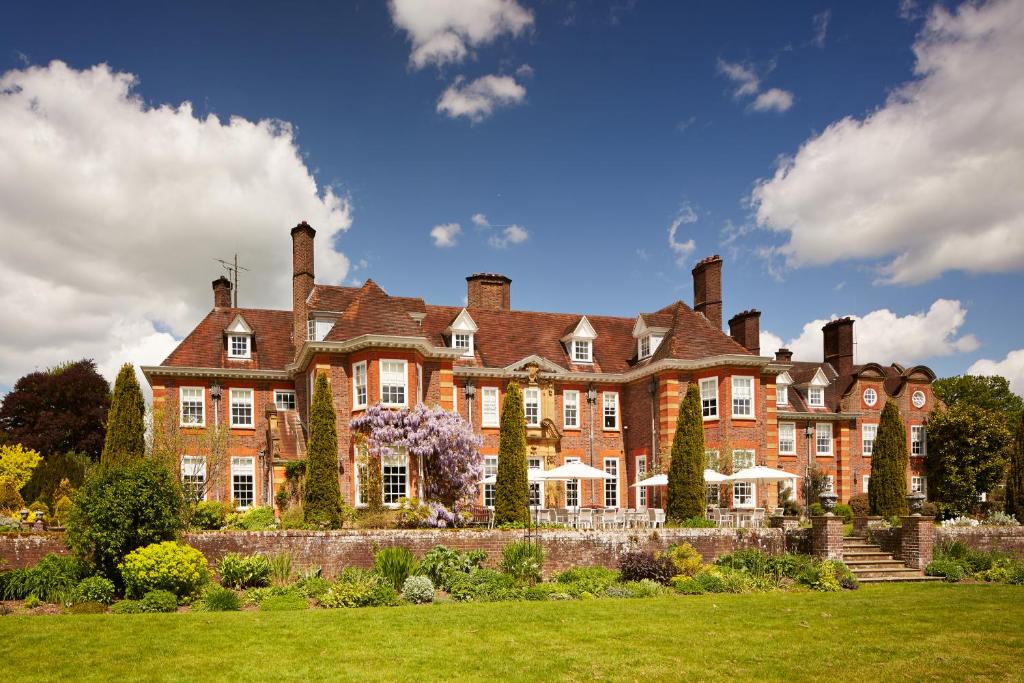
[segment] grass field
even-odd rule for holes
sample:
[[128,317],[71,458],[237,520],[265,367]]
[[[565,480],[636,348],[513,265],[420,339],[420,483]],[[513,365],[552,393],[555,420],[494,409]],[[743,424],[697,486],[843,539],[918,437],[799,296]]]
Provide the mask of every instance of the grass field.
[[833,680],[838,681],[1021,680],[1024,676],[1024,587],[985,585],[907,584],[865,587],[856,592],[686,596],[571,602],[468,604],[316,611],[24,617],[0,617],[0,677],[3,681],[134,680],[515,680]]

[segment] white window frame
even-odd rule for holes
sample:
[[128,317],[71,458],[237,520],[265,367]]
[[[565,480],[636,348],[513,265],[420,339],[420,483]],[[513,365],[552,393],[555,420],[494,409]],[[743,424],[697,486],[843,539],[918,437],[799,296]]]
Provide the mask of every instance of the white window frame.
[[[410,469],[408,453],[404,447],[392,448],[392,454],[381,458],[381,466],[382,498],[384,506],[390,508],[398,508],[398,498],[409,498]],[[389,493],[389,477],[394,476],[388,473],[389,468],[401,469],[405,471],[402,480],[403,490]],[[389,503],[389,495],[392,499]]]
[[877,405],[878,399],[878,392],[873,388],[869,387],[864,390],[863,395],[863,400],[865,404],[869,407],[873,407]]
[[[756,463],[756,453],[754,449],[749,449],[746,448],[742,449],[734,449],[732,452],[732,463],[733,471],[735,472],[748,467],[753,467]],[[749,464],[745,464],[741,466],[736,463],[736,457],[741,454],[745,458],[749,457]]]
[[[563,405],[563,429],[570,430],[580,430],[580,392],[577,390],[567,390],[562,391]],[[570,407],[574,410],[572,420],[570,420]]]
[[718,376],[702,378],[699,381],[699,387],[701,402],[702,417],[704,421],[719,419],[719,407]]
[[826,475],[824,478],[824,488],[825,492],[831,493],[835,493],[835,480],[834,475]]
[[[473,357],[474,353],[474,336],[472,332],[456,330],[452,332],[451,337],[452,349],[463,349],[463,357]],[[456,342],[460,341],[459,337],[464,337],[466,344],[464,345],[460,345]]]
[[776,385],[776,406],[784,406],[788,404],[788,385]]
[[[545,488],[542,481],[528,482],[528,503],[529,507],[545,508]],[[528,457],[528,470],[543,471],[543,458],[539,457]]]
[[[912,404],[916,409],[923,409],[927,402],[926,396],[924,392],[920,390],[916,390],[918,391],[914,391],[911,398]],[[920,405],[918,405],[918,397],[920,397]]]
[[[251,388],[231,388],[229,391],[229,423],[231,428],[240,429],[255,429],[255,390]],[[241,423],[236,420],[235,408],[236,404],[241,408],[248,407],[249,413],[249,423]],[[244,401],[242,397],[247,394],[248,396],[248,401]]]
[[643,335],[638,341],[638,358],[643,359],[652,355],[651,340],[651,335]]
[[746,481],[737,481],[733,483],[732,491],[733,495],[733,506],[737,508],[751,509],[756,507],[756,486],[754,482]]
[[[565,481],[565,504],[567,508],[579,508],[581,492],[580,487],[580,481],[577,479]],[[565,457],[564,464],[576,463],[581,462],[580,457]]]
[[[481,387],[481,427],[499,427],[500,423],[500,393],[498,387],[486,386]],[[492,413],[494,414],[489,415],[489,402],[493,401]]]
[[910,446],[910,456],[921,457],[926,456],[926,433],[924,425],[912,425],[910,432],[911,441]]
[[808,387],[808,405],[811,407],[825,407],[824,398],[824,387]]
[[[732,412],[731,414],[733,419],[753,420],[756,418],[756,385],[755,378],[751,376],[734,375],[731,377],[732,397]],[[750,385],[749,408],[749,413],[737,412],[737,380],[749,380]],[[740,400],[744,400],[742,396]]]
[[250,505],[238,505],[237,509],[242,510],[246,510],[256,503],[256,494],[255,458],[252,456],[240,456],[231,458],[231,500],[236,503],[239,499],[236,495],[239,483],[236,478],[248,476],[250,478],[249,487],[251,488],[252,498]]
[[[252,335],[246,334],[230,333],[228,335],[227,352],[228,358],[235,359],[250,359],[252,347]],[[236,353],[234,348],[236,340],[243,340],[245,347],[243,353]]]
[[[710,469],[717,472],[721,472],[721,455],[719,449],[705,449],[704,453],[705,457],[705,469]],[[713,463],[711,462],[713,457]]]
[[363,477],[367,474],[368,460],[368,452],[365,445],[355,445],[353,450],[354,454],[354,468],[353,472],[354,488],[354,497],[355,507],[360,508],[367,507],[367,502],[362,499],[362,485]]
[[[484,475],[485,477],[497,475],[498,465],[498,455],[483,455]],[[483,505],[489,509],[493,509],[496,484],[483,484]]]
[[[605,391],[602,396],[602,423],[603,431],[618,431],[620,426],[619,396],[618,392],[609,392]],[[613,411],[612,417],[614,417],[614,425],[609,427],[607,423],[609,415],[608,408],[611,407]],[[612,398],[612,402],[609,406],[609,398]]]
[[[294,390],[274,390],[274,401],[275,407],[279,410],[293,410],[297,408],[296,393]],[[286,396],[291,395],[291,401],[292,407],[290,408],[286,407],[282,408],[279,402],[279,396]]]
[[862,493],[867,494],[869,491],[869,487],[870,475],[862,475]]
[[923,475],[911,475],[911,483],[910,492],[914,494],[918,492],[927,495],[927,477]]
[[[528,387],[523,390],[524,412],[527,427],[540,427],[543,418],[541,408],[541,390],[537,387]],[[534,405],[536,409],[535,421],[531,421],[531,410],[528,409]]]
[[[183,427],[194,427],[196,428],[205,427],[205,419],[206,415],[205,402],[206,388],[201,386],[183,386],[179,388],[179,424]],[[194,392],[199,391],[198,401],[200,414],[200,419],[197,421],[186,421],[185,414],[186,392]],[[194,397],[187,401],[193,404],[198,403]]]
[[[877,438],[877,434],[879,425],[876,423],[864,423],[861,427],[862,440],[862,455],[867,456],[873,455],[873,446],[874,442]],[[870,439],[868,437],[869,433],[871,434]]]
[[[589,364],[593,362],[593,341],[588,339],[573,338],[570,343],[572,354],[572,362],[580,364]],[[581,349],[585,353],[580,353]]]
[[[403,359],[382,359],[379,361],[380,389],[380,396],[381,404],[387,407],[408,407],[409,402],[408,371],[408,361]],[[401,384],[393,383],[385,383],[385,364],[390,364],[396,363],[401,365]],[[402,390],[403,401],[399,402],[385,400],[385,387],[400,387]]]
[[[603,500],[605,509],[616,509],[620,507],[619,480],[619,459],[616,457],[605,457],[603,460],[603,469],[606,474],[613,475],[614,479],[604,479]],[[610,500],[613,504],[608,504]]]
[[198,500],[206,500],[207,496],[206,488],[207,472],[207,458],[204,456],[196,456],[186,455],[182,457],[180,465],[180,474],[182,487],[187,493],[190,487],[196,487],[193,489],[199,493]]
[[[352,404],[354,409],[366,408],[368,401],[368,364],[366,360],[357,362],[352,365]],[[362,393],[362,401],[360,401],[360,393]],[[360,381],[360,373],[362,377]]]
[[316,319],[308,319],[307,322],[307,341],[318,341],[316,338]]
[[[646,478],[647,468],[647,455],[638,455],[635,459],[635,484]],[[647,487],[637,487],[637,506],[642,509],[647,507]]]
[[[778,432],[779,436],[778,443],[778,451],[780,455],[797,455],[796,444],[796,425],[792,422],[780,422],[778,425]],[[789,448],[784,448],[784,441],[783,432],[784,428],[788,429],[790,433],[788,439]]]
[[[834,448],[833,446],[834,434],[833,426],[831,422],[819,422],[815,424],[815,456],[832,456]],[[828,433],[827,443],[828,451],[821,450],[823,437],[826,431]]]

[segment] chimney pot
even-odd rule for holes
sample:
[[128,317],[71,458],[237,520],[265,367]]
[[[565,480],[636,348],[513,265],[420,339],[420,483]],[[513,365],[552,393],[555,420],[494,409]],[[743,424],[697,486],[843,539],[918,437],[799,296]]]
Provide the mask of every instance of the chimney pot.
[[792,362],[792,351],[787,348],[782,347],[777,350],[775,356],[775,360],[778,362],[783,362],[788,363]]
[[853,340],[853,332],[854,320],[848,316],[831,321],[823,326],[823,350],[824,360],[832,365],[841,377],[852,373],[854,357]]
[[510,291],[511,279],[504,275],[495,273],[474,273],[466,278],[467,282],[467,307],[472,308],[506,311],[510,310]]
[[756,308],[739,312],[729,320],[730,336],[737,342],[749,351],[756,355],[760,354],[759,333],[759,321],[761,313]]
[[700,260],[692,270],[694,291],[694,310],[702,315],[718,329],[722,330],[722,286],[721,279],[723,262],[718,254]]
[[223,275],[212,282],[212,286],[214,294],[214,308],[228,308],[232,307],[232,283]]

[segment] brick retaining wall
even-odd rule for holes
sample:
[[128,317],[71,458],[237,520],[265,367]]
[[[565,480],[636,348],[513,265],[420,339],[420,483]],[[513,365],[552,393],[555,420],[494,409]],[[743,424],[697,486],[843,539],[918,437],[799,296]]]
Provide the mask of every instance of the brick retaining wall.
[[936,546],[945,542],[958,540],[975,549],[988,551],[993,550],[1001,550],[1018,554],[1024,556],[1024,527],[989,527],[941,527],[936,529],[935,540]]
[[17,568],[33,566],[48,553],[67,554],[68,550],[64,542],[64,533],[0,533],[0,571]]

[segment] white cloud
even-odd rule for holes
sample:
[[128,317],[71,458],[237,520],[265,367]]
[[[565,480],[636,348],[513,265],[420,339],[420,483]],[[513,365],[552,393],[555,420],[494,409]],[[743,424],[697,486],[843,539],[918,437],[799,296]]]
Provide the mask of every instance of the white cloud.
[[454,247],[457,242],[457,235],[461,233],[461,226],[457,223],[448,223],[446,224],[440,224],[433,227],[430,233],[436,247]]
[[469,56],[471,48],[487,44],[504,35],[519,36],[534,23],[533,13],[514,0],[389,0],[389,8],[392,20],[396,27],[405,31],[412,45],[409,64],[417,70],[430,65],[458,64]]
[[485,214],[481,213],[475,213],[471,218],[472,222],[478,227],[487,228],[491,227],[489,222]]
[[685,266],[690,255],[695,249],[695,242],[692,238],[684,242],[677,241],[677,231],[681,226],[695,223],[698,219],[697,215],[690,205],[684,204],[681,208],[676,217],[671,223],[668,229],[668,243],[671,249],[675,254],[677,265],[681,267]]
[[525,79],[532,78],[535,72],[533,68],[528,64],[522,64],[516,69],[515,74],[521,78]]
[[968,374],[979,375],[999,375],[1009,379],[1011,390],[1024,397],[1024,349],[1018,349],[1009,352],[1004,359],[998,361],[987,359],[979,359],[968,368]]
[[515,223],[504,227],[499,234],[493,235],[488,240],[489,244],[493,247],[501,249],[506,248],[507,246],[521,243],[528,239],[529,235],[528,231]]
[[11,385],[23,373],[81,357],[93,357],[109,379],[121,363],[157,364],[212,306],[211,281],[223,272],[213,258],[230,258],[236,251],[243,267],[240,302],[245,307],[290,307],[291,252],[288,229],[305,218],[318,230],[316,260],[318,281],[341,282],[349,268],[348,259],[331,245],[352,223],[348,200],[318,185],[297,147],[288,123],[195,117],[190,104],[150,106],[135,91],[137,78],[102,65],[79,71],[55,61],[48,66],[7,71],[0,78],[0,232],[4,237],[0,270],[0,385]]
[[[937,299],[927,311],[899,316],[887,309],[878,309],[863,316],[849,315],[854,319],[855,359],[857,363],[875,362],[885,365],[895,361],[904,364],[916,363],[931,358],[975,351],[979,345],[977,339],[971,334],[956,336],[965,321],[967,312],[958,300]],[[762,355],[772,355],[781,345],[793,351],[795,360],[823,360],[822,327],[830,320],[821,319],[809,322],[803,326],[801,334],[785,343],[778,335],[766,330],[760,336]]]
[[794,157],[782,161],[772,178],[759,183],[751,195],[759,226],[785,234],[789,241],[773,250],[789,267],[820,266],[848,259],[882,261],[879,278],[886,283],[921,283],[952,269],[973,272],[1006,272],[1024,269],[1024,193],[1020,192],[1024,169],[1024,80],[1021,76],[1021,47],[1024,43],[1024,2],[995,1],[984,4],[964,3],[955,14],[935,6],[914,45],[916,78],[894,91],[884,106],[862,119],[847,117],[830,125],[824,132],[806,141]]
[[759,92],[760,86],[760,80],[752,67],[738,63],[730,62],[720,59],[718,59],[718,71],[734,82],[736,88],[733,93],[736,98],[747,96],[751,96]]
[[759,111],[771,111],[784,112],[791,108],[793,104],[793,96],[791,92],[777,88],[772,88],[759,94],[751,105],[754,110]]
[[831,15],[830,9],[817,14],[812,17],[812,21],[814,32],[811,42],[812,45],[819,48],[824,48],[826,41]]
[[478,123],[492,114],[496,107],[509,106],[520,103],[525,99],[526,89],[509,76],[499,76],[490,74],[467,83],[460,75],[443,93],[437,104],[436,112],[447,114],[450,118],[465,117],[474,123]]

